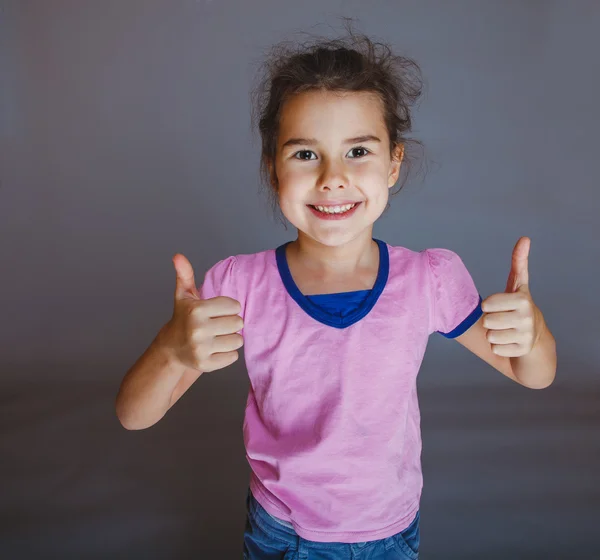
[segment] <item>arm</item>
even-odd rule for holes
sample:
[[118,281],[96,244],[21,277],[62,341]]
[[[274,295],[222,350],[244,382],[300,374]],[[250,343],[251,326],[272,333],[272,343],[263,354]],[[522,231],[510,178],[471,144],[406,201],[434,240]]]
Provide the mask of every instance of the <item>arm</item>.
[[[116,413],[121,423],[126,429],[135,430],[148,428],[160,420],[202,374],[226,367],[238,359],[237,349],[243,345],[242,335],[237,333],[243,328],[243,319],[239,316],[241,304],[232,298],[217,295],[223,282],[222,277],[224,273],[230,271],[235,259],[231,257],[218,263],[206,273],[202,298],[196,286],[192,265],[184,255],[176,254],[173,258],[176,274],[173,317],[161,329],[153,342],[125,375],[116,399]],[[221,276],[215,286],[215,275]]]
[[185,366],[175,359],[168,350],[168,344],[164,341],[167,324],[159,332],[156,338],[126,374],[121,384],[116,400],[116,412],[120,422],[126,429],[133,430],[144,429],[156,424],[198,378],[202,372]]
[[529,289],[528,258],[530,240],[525,237],[518,240],[513,252],[512,265],[505,292],[492,295],[482,302],[483,316],[468,330],[455,339],[461,344],[509,378],[527,387],[536,389],[548,387],[555,379],[557,358],[555,339],[547,326],[541,311],[534,303]]
[[556,369],[556,349],[554,337],[544,322],[544,329],[536,343],[528,354],[518,357],[508,357],[499,355],[492,350],[492,345],[488,337],[488,330],[484,325],[485,314],[470,328],[464,333],[454,339],[459,343],[510,379],[528,388],[546,388],[554,381]]

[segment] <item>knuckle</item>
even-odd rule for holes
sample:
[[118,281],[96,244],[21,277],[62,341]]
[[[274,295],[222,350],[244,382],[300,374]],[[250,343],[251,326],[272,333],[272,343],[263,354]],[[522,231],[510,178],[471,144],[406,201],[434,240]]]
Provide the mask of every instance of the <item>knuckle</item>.
[[205,369],[205,365],[203,361],[199,357],[195,356],[191,359],[191,364],[193,368],[199,370],[203,370]]
[[236,308],[241,310],[241,303],[236,299],[231,297],[227,297],[223,300],[229,302],[231,309]]
[[190,333],[190,337],[195,341],[200,342],[206,339],[209,335],[208,330],[208,326],[205,320],[197,320],[190,323],[188,326]]
[[205,313],[205,305],[201,302],[194,305],[190,306],[188,313],[188,315],[196,320],[198,319],[202,319],[204,317]]
[[522,295],[519,302],[522,310],[524,311],[528,311],[532,309],[532,307],[530,299],[524,295]]
[[526,330],[530,330],[533,326],[533,318],[528,315],[523,317],[521,323],[524,329]]
[[532,347],[534,339],[533,333],[529,332],[526,337],[525,344],[530,348]]
[[210,354],[207,352],[195,352],[195,362],[197,365],[197,369],[204,371],[213,369],[211,365]]

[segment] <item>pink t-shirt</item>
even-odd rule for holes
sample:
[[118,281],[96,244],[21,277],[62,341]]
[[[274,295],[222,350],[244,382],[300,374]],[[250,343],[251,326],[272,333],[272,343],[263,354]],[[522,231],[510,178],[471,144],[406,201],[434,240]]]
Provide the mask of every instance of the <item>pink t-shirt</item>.
[[386,538],[408,527],[418,511],[422,487],[420,418],[416,380],[430,334],[438,331],[451,339],[465,332],[481,315],[481,298],[461,258],[451,250],[436,248],[417,252],[377,240],[380,251],[379,271],[374,287],[359,308],[343,317],[332,315],[307,299],[294,284],[285,257],[285,245],[258,253],[234,255],[216,263],[206,274],[200,292],[203,299],[223,295],[239,300],[244,321],[244,355],[250,383],[243,428],[247,459],[251,468],[250,490],[268,513],[291,524],[299,536],[314,541],[352,543]]

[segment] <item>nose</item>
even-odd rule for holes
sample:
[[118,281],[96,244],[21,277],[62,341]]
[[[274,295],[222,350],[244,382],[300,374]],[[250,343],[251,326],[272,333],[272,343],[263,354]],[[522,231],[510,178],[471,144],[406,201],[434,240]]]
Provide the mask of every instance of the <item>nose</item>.
[[344,164],[337,161],[330,160],[324,163],[322,172],[319,178],[319,191],[328,190],[333,190],[339,188],[347,188],[349,185],[349,181]]

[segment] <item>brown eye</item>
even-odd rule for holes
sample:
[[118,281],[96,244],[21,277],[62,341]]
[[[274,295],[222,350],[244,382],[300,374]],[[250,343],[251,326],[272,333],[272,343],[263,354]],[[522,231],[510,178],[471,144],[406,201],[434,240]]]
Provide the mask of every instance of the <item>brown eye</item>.
[[295,153],[294,156],[295,159],[300,159],[305,160],[307,161],[311,159],[310,156],[308,158],[304,157],[299,157],[301,158],[295,157],[299,154],[313,154],[315,153],[309,150],[302,150]]
[[363,147],[356,147],[351,149],[350,153],[357,151],[359,151],[363,152],[364,155],[354,156],[351,158],[354,159],[361,158],[366,156],[370,151]]

